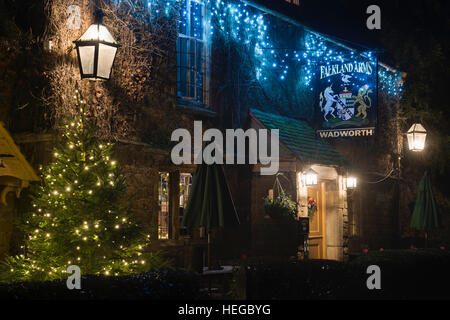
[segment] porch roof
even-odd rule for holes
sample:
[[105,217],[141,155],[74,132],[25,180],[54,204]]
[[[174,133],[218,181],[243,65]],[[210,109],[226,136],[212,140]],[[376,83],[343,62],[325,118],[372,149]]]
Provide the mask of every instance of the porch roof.
[[302,161],[316,164],[349,167],[350,165],[349,161],[338,152],[331,144],[324,140],[320,139],[316,139],[315,130],[305,121],[299,120],[283,116],[265,112],[251,108],[250,115],[257,119],[268,129],[279,129],[279,140]]

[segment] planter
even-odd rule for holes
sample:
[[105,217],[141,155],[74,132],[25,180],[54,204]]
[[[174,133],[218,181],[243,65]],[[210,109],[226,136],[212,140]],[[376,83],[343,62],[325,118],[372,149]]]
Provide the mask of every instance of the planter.
[[291,218],[289,209],[288,209],[284,207],[271,206],[271,207],[266,206],[265,209],[265,213],[271,218],[275,220],[279,220],[279,221],[283,220],[287,218]]
[[288,258],[297,254],[298,243],[297,230],[298,223],[295,219],[289,218],[290,219],[283,218],[281,219],[271,219],[264,223],[253,225],[253,233],[254,245],[252,253],[257,256],[274,257],[284,257]]
[[290,198],[284,191],[281,191],[279,196],[273,199],[269,198],[264,198],[264,207],[265,213],[273,219],[277,220],[284,219],[290,219],[294,220],[297,216],[297,204],[293,201]]

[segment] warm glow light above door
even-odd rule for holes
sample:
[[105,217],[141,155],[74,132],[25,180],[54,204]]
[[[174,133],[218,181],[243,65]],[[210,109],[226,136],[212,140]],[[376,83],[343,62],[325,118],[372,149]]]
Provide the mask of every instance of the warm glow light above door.
[[318,181],[318,176],[317,172],[316,172],[311,168],[307,170],[305,174],[305,182],[306,186],[310,186],[317,185]]

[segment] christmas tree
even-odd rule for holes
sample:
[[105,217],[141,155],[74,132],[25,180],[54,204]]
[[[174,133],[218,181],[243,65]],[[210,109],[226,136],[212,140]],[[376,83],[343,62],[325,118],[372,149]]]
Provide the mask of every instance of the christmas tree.
[[133,218],[132,212],[123,199],[126,193],[126,185],[117,162],[112,157],[113,144],[101,142],[95,135],[95,124],[84,120],[85,103],[77,90],[75,97],[80,111],[79,116],[64,124],[63,144],[53,151],[53,161],[42,172],[42,184],[32,187],[31,194],[32,212],[25,214],[17,225],[26,237],[23,247],[24,252],[18,256],[8,257],[2,267],[2,278],[9,281],[22,280],[43,280],[64,278],[68,265],[79,265],[82,274],[120,275],[141,272],[164,266],[168,263],[159,252],[152,253],[147,250],[150,240],[150,231],[137,223]]

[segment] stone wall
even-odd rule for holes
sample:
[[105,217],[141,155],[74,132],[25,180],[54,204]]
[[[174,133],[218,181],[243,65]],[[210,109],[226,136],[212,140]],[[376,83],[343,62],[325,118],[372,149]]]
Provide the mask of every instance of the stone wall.
[[[10,254],[15,254],[21,244],[21,236],[14,226],[14,221],[26,206],[27,202],[27,187],[21,191],[19,200],[14,192],[9,192],[6,197],[7,205],[0,203],[0,258]],[[17,134],[12,136],[22,153],[38,175],[40,165],[47,163],[52,156],[51,152],[54,144],[54,137],[50,134]]]
[[251,215],[250,219],[251,227],[251,256],[276,256],[286,254],[283,249],[283,243],[280,239],[282,233],[281,226],[273,222],[271,218],[265,215],[263,204],[263,200],[268,194],[268,189],[273,189],[274,181],[274,176],[261,176],[258,171],[253,173],[251,188]]
[[127,192],[127,197],[132,207],[135,211],[139,220],[148,225],[157,224],[158,200],[158,180],[160,171],[166,171],[168,167],[168,151],[150,148],[149,146],[125,143],[117,143],[114,154],[119,162],[122,166],[122,174],[124,175],[128,189]]
[[362,250],[366,248],[372,249],[389,248],[395,247],[399,236],[399,212],[405,208],[399,207],[399,192],[397,188],[398,178],[398,158],[402,143],[402,138],[399,131],[398,108],[398,101],[387,98],[380,90],[378,97],[378,119],[376,135],[372,137],[358,138],[334,141],[336,147],[352,164],[351,173],[357,177],[358,181],[356,190],[348,190],[349,198],[348,218],[349,222],[349,248],[350,254],[355,255],[361,254]]
[[14,216],[17,212],[15,207],[16,201],[16,196],[14,192],[9,192],[6,198],[7,202],[7,206],[1,203],[0,204],[0,258],[9,253],[11,239],[13,231],[13,220]]

